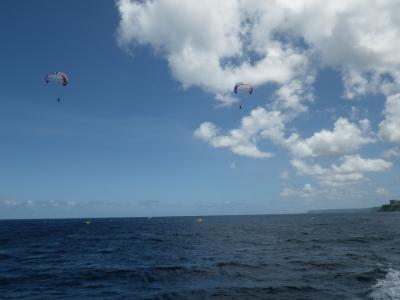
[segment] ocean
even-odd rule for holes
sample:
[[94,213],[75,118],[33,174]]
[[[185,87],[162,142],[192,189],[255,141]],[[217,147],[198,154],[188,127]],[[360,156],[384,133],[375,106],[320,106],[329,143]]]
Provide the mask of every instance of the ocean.
[[0,221],[0,299],[241,299],[400,299],[400,213],[363,213],[233,216],[218,216],[202,217],[202,222],[195,217],[138,218],[87,219],[9,220]]

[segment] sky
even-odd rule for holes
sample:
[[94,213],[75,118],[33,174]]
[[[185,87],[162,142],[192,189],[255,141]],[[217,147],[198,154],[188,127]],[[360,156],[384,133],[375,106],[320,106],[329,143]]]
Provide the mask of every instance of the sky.
[[[2,1],[0,12],[0,139],[0,218],[146,217],[151,216],[301,213],[311,209],[354,208],[377,206],[400,196],[400,53],[400,2],[392,0],[360,0],[327,2],[320,0],[282,1],[248,0],[205,0],[201,3],[185,0],[56,1],[52,0],[30,1]],[[56,71],[65,72],[71,80],[67,86],[44,83],[45,74]],[[234,93],[233,88],[236,82],[250,83],[254,89],[251,95],[244,90]]]

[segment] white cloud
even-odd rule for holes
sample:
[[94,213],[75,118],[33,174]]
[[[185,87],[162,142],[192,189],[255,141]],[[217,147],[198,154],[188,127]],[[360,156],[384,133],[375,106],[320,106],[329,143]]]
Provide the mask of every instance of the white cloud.
[[195,130],[194,136],[205,141],[209,141],[215,138],[217,135],[219,131],[214,124],[213,124],[209,122],[205,122],[201,124],[199,128]]
[[310,75],[306,79],[306,83],[305,83],[298,79],[295,79],[280,87],[275,93],[275,101],[273,104],[273,108],[277,110],[288,110],[292,111],[296,113],[306,112],[308,109],[307,102],[313,102],[314,98],[312,91],[312,84],[314,81],[314,77]]
[[380,130],[379,133],[380,137],[394,143],[400,143],[400,94],[396,94],[388,97],[385,104],[385,108],[384,112],[385,118],[379,125]]
[[368,120],[362,120],[358,125],[350,122],[344,118],[339,118],[335,123],[332,131],[324,129],[313,134],[310,138],[302,139],[297,134],[293,134],[287,139],[286,144],[294,155],[300,157],[313,157],[327,155],[339,155],[352,152],[358,149],[362,146],[375,141],[370,136]]
[[386,158],[399,157],[400,155],[400,147],[395,147],[388,149],[383,152],[383,157]]
[[[303,54],[304,50],[288,47],[283,47],[279,41],[270,39],[274,29],[270,26],[271,33],[264,30],[262,35],[256,35],[258,18],[262,16],[257,10],[253,10],[254,4],[249,5],[242,1],[222,1],[206,0],[200,5],[192,1],[178,0],[152,1],[140,1],[121,0],[117,2],[121,18],[118,31],[118,39],[121,46],[126,47],[133,45],[149,45],[166,59],[174,77],[185,87],[198,86],[217,95],[219,101],[227,99],[233,100],[223,95],[231,92],[235,81],[247,81],[256,86],[269,82],[285,83],[295,76],[296,69],[303,70],[307,64],[308,60],[307,56]],[[254,60],[255,52],[259,58]]]
[[216,101],[217,99],[218,105],[219,106],[229,106],[233,104],[238,102],[239,100],[236,98],[228,94],[224,94],[218,93],[215,96]]
[[310,200],[317,197],[319,193],[319,191],[315,190],[313,186],[308,183],[303,186],[304,187],[299,188],[287,186],[285,187],[284,188],[280,195],[284,197],[294,197],[299,198],[297,197],[304,198]]
[[356,154],[357,155],[348,155],[344,157],[342,164],[338,166],[332,165],[333,170],[338,173],[345,173],[366,172],[380,172],[388,170],[392,167],[392,163],[381,159],[365,159],[360,156]]
[[194,136],[208,143],[212,146],[216,148],[221,148],[223,147],[228,148],[234,153],[239,155],[246,156],[254,158],[268,158],[272,156],[272,153],[264,152],[259,150],[252,140],[251,142],[252,136],[245,136],[246,132],[241,132],[237,130],[231,131],[230,135],[224,136],[218,135],[219,131],[212,123],[206,122],[201,124],[199,128],[195,131]]
[[269,111],[264,108],[259,107],[251,111],[250,115],[243,118],[240,127],[236,129],[232,129],[228,135],[219,135],[220,130],[212,123],[208,122],[202,123],[193,135],[217,148],[222,147],[230,148],[232,152],[241,155],[256,158],[261,158],[272,157],[271,153],[260,150],[256,143],[261,140],[269,140],[278,145],[288,148],[295,157],[302,157],[335,156],[353,152],[357,150],[364,145],[374,142],[370,128],[369,120],[360,120],[358,124],[349,122],[346,118],[339,118],[335,123],[332,131],[324,129],[319,132],[314,133],[310,138],[303,139],[297,134],[292,134],[289,138],[285,138],[285,124],[288,120],[283,114],[278,111]]
[[[204,0],[200,6],[195,1],[179,0],[165,0],[141,1],[121,0],[117,2],[121,18],[118,31],[118,39],[121,46],[149,45],[160,55],[166,59],[174,77],[182,83],[184,87],[199,86],[215,94],[225,94],[231,92],[233,83],[239,80],[252,82],[256,86],[271,82],[292,86],[281,90],[278,94],[287,94],[286,89],[293,89],[293,82],[288,83],[300,74],[304,77],[312,62],[314,70],[318,65],[338,66],[342,71],[346,97],[352,98],[358,95],[381,90],[387,93],[393,91],[393,85],[398,86],[400,75],[399,69],[400,57],[398,50],[400,46],[400,4],[394,0],[365,0],[339,1],[328,3],[322,0],[282,1],[246,0]],[[295,96],[290,96],[288,105],[294,105],[295,109],[304,109],[298,102]]]
[[305,161],[297,159],[295,159],[291,161],[292,166],[299,172],[303,175],[315,176],[324,175],[329,172],[326,168],[324,168],[317,164],[313,164],[311,165],[306,163]]
[[[370,180],[364,173],[373,172],[382,172],[386,171],[392,167],[392,163],[386,161],[381,159],[366,159],[357,155],[348,155],[343,157],[339,166],[332,164],[327,168],[315,163],[307,163],[303,160],[295,159],[291,160],[291,165],[295,168],[298,174],[304,176],[309,176],[317,182],[317,186],[312,188],[312,197],[320,197],[326,199],[343,199],[343,197],[350,197],[354,199],[365,197],[367,194],[365,187],[360,185]],[[291,187],[284,183],[284,188],[281,195],[287,197],[304,197],[305,193],[300,189]],[[383,195],[384,189],[377,189],[375,193],[380,193]]]
[[257,146],[257,141],[261,139],[270,139],[277,142],[283,141],[283,135],[284,125],[282,115],[276,111],[269,111],[263,108],[259,107],[251,111],[250,115],[243,118],[241,122],[241,126],[237,129],[230,130],[229,135],[219,135],[220,130],[213,124],[209,122],[205,122],[201,124],[194,134],[195,137],[207,142],[212,146],[216,148],[220,148],[223,147],[228,148],[234,153],[248,157],[259,158],[267,158],[272,157],[272,153],[259,150]]
[[383,172],[388,170],[392,167],[392,163],[381,159],[366,159],[357,154],[353,155],[347,155],[342,158],[342,162],[339,166],[333,163],[329,168],[322,167],[318,164],[309,164],[302,160],[296,159],[292,160],[291,164],[297,171],[301,175],[307,175],[316,178],[322,186],[342,186],[355,184],[367,180],[364,173],[371,172]]
[[343,80],[345,84],[345,96],[350,98],[367,93],[374,92],[388,84],[385,74],[390,74],[398,85],[399,74],[398,69],[400,61],[400,55],[397,50],[400,45],[400,26],[400,6],[397,1],[389,0],[384,1],[366,0],[340,1],[328,3],[324,1],[310,0],[312,1],[296,1],[299,6],[293,9],[293,13],[289,18],[287,27],[294,30],[296,34],[304,38],[308,44],[312,46],[319,55],[323,64],[342,68],[343,74]]

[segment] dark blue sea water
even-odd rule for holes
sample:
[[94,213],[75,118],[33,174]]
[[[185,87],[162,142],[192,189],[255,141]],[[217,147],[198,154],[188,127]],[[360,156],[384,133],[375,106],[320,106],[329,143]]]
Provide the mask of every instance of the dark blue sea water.
[[92,219],[89,225],[83,219],[58,220],[34,220],[0,221],[0,299],[7,299],[192,299],[400,299],[400,213],[371,213],[367,214],[323,214],[203,217],[203,222],[197,222],[195,217],[155,218]]

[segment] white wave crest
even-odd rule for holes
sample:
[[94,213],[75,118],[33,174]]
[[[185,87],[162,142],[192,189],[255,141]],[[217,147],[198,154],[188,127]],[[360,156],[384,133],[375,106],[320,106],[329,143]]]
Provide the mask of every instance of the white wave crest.
[[373,290],[371,294],[371,298],[375,300],[393,300],[400,299],[400,271],[392,269],[389,269],[384,279],[378,279],[376,284],[373,286]]

